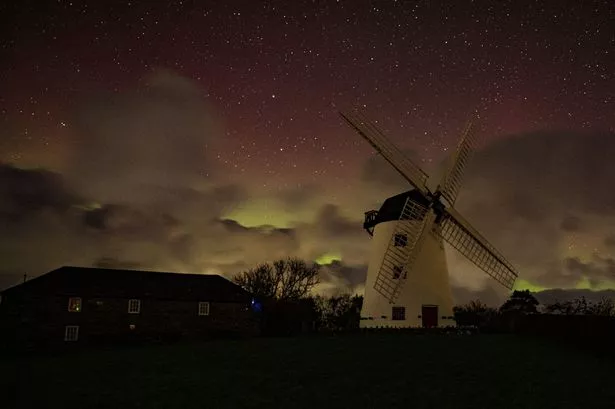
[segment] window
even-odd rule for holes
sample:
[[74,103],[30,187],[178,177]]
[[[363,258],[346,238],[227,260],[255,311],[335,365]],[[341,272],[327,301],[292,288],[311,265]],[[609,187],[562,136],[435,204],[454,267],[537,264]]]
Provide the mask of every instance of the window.
[[401,321],[405,320],[405,307],[392,307],[392,320],[401,320]]
[[133,314],[138,314],[140,313],[140,309],[141,301],[137,299],[130,299],[128,303],[128,313]]
[[393,278],[395,279],[399,279],[402,275],[403,272],[403,276],[404,280],[406,277],[406,273],[403,268],[402,266],[395,266],[393,269]]
[[406,247],[407,245],[408,239],[406,234],[395,234],[394,241],[394,246],[397,247]]
[[78,339],[79,330],[79,326],[66,326],[65,328],[65,332],[64,341],[77,341]]
[[201,316],[205,316],[209,315],[210,311],[210,307],[209,302],[199,302],[198,305],[198,315]]
[[69,298],[68,307],[68,311],[71,312],[81,312],[82,303],[82,299],[78,297],[71,297]]

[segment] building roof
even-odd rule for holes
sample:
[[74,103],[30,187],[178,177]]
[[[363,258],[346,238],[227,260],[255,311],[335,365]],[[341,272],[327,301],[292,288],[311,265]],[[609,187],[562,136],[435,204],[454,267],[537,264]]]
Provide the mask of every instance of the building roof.
[[379,223],[399,220],[405,204],[408,197],[409,199],[428,207],[429,203],[425,197],[416,189],[412,189],[386,199],[381,206],[375,219],[366,227],[372,227]]
[[251,299],[250,293],[220,275],[192,274],[146,271],[94,268],[65,266],[3,291],[2,294],[22,293],[34,296],[56,295],[61,296],[73,296],[97,298],[154,298],[158,299],[233,302],[245,302]]

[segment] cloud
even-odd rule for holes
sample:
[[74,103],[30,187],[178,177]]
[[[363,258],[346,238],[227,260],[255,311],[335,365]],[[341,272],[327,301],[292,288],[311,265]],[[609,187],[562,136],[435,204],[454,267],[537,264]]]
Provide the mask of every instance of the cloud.
[[[579,276],[570,272],[570,256],[585,259],[595,250],[611,254],[601,239],[615,223],[615,191],[607,187],[615,184],[615,162],[609,159],[615,149],[615,135],[604,133],[539,132],[517,136],[495,142],[476,154],[470,166],[458,205],[461,212],[518,267],[523,278],[545,286],[575,287]],[[599,274],[597,270],[585,269],[591,275]],[[603,274],[596,279],[604,279]]]
[[295,228],[297,232],[297,237],[302,246],[299,256],[311,260],[315,260],[326,254],[339,254],[346,263],[353,264],[362,264],[366,262],[365,255],[369,247],[369,238],[362,228],[362,222],[358,220],[353,220],[343,213],[338,206],[331,204],[324,204],[319,209],[314,220],[297,224]]
[[338,206],[331,204],[327,204],[322,206],[317,216],[316,225],[318,233],[322,235],[325,238],[333,239],[334,238],[344,238],[348,236],[353,236],[361,232],[362,232],[361,227],[355,222],[350,220],[342,215]]
[[610,235],[604,238],[604,245],[610,248],[615,247],[615,235]]
[[[363,230],[361,209],[378,208],[387,197],[411,188],[380,156],[372,155],[359,170],[361,181],[347,196],[334,202],[322,186],[306,185],[255,197],[251,188],[228,179],[217,169],[210,150],[224,133],[214,110],[201,97],[202,92],[193,82],[169,72],[157,71],[143,81],[144,86],[117,93],[102,93],[83,100],[74,117],[75,148],[62,175],[42,170],[23,170],[0,164],[0,217],[4,230],[0,240],[1,272],[11,283],[25,272],[33,276],[66,264],[131,267],[172,271],[221,273],[229,276],[263,262],[295,255],[309,261],[319,259],[338,260],[322,267],[323,291],[362,291],[371,240]],[[613,279],[615,201],[615,163],[609,160],[615,150],[614,134],[542,133],[515,136],[492,143],[473,156],[457,205],[462,214],[518,267],[524,280],[540,286],[575,288],[581,279],[598,288]],[[481,297],[486,301],[503,301],[507,292],[451,249],[447,249],[454,294],[459,301]],[[250,213],[250,203],[275,211],[269,222]],[[432,176],[431,185],[438,182],[444,162],[433,163],[423,169]],[[241,211],[253,219],[251,224],[237,216]]]
[[77,207],[82,205],[83,201],[74,191],[67,186],[62,176],[56,173],[40,169],[20,169],[0,163],[0,224],[2,231],[0,238],[0,258],[2,262],[0,269],[1,274],[20,277],[24,274],[31,276],[40,274],[39,267],[47,262],[53,265],[74,252],[78,241],[76,232],[80,229],[80,222],[76,216],[79,211]]
[[47,211],[60,212],[65,212],[74,204],[78,203],[81,199],[65,184],[61,175],[43,169],[31,170],[24,170],[8,165],[0,163],[0,220],[11,221],[17,221],[27,217],[32,217],[39,213]]
[[142,87],[119,93],[100,93],[83,100],[76,110],[73,127],[77,141],[66,174],[81,192],[100,201],[117,203],[128,201],[148,202],[166,189],[172,189],[178,186],[196,188],[204,183],[215,170],[209,152],[210,147],[220,136],[221,132],[212,110],[201,97],[199,88],[189,80],[167,71],[157,70],[145,79]]
[[560,226],[563,231],[573,232],[580,231],[582,228],[582,223],[580,218],[575,216],[567,216],[562,219]]
[[[365,163],[362,170],[361,177],[362,181],[379,189],[393,188],[396,190],[408,190],[408,183],[382,156],[374,153],[368,159]],[[405,155],[416,163],[417,156],[414,150],[404,150],[403,153]]]
[[604,258],[594,254],[593,261],[587,262],[583,262],[577,257],[567,257],[564,262],[566,268],[572,275],[576,275],[579,279],[586,278],[590,281],[590,284],[596,285],[604,281],[615,281],[615,259],[608,257]]
[[282,189],[278,192],[276,199],[281,202],[284,209],[288,211],[295,211],[308,207],[312,207],[323,193],[321,188],[314,184],[302,184],[300,186]]
[[615,136],[608,133],[591,133],[543,132],[516,136],[496,142],[475,156],[468,179],[476,184],[489,185],[498,192],[510,197],[512,191],[528,201],[534,206],[547,210],[564,208],[576,216],[578,211],[611,216],[615,210],[615,192],[609,188],[615,177],[615,162],[610,159],[615,149]]
[[179,225],[179,221],[174,217],[166,213],[160,213],[148,212],[126,205],[109,204],[84,213],[84,222],[85,226],[108,235],[115,235],[128,237],[143,236],[154,237],[170,235],[175,228]]
[[456,286],[452,286],[453,301],[455,305],[463,305],[475,300],[479,300],[483,303],[491,307],[499,307],[507,298],[505,294],[492,286],[489,285],[477,290],[473,290],[465,287]]
[[144,267],[137,263],[118,260],[112,257],[102,257],[92,263],[92,267],[108,269],[141,269]]
[[[0,250],[3,260],[0,273],[7,277],[26,272],[31,276],[68,264],[126,267],[192,272],[216,272],[230,275],[264,261],[298,253],[299,246],[293,230],[268,227],[245,228],[223,216],[250,199],[247,187],[223,179],[223,175],[217,172],[209,150],[221,133],[213,111],[201,97],[202,91],[191,81],[169,72],[157,71],[144,80],[144,86],[118,93],[101,93],[82,101],[73,121],[76,142],[72,158],[62,175],[42,170],[21,170],[0,164],[0,218],[14,220],[10,228],[3,231]],[[286,200],[301,200],[301,195],[290,194]]]
[[363,289],[367,271],[367,265],[350,265],[338,260],[335,260],[328,264],[320,266],[320,283],[315,289],[316,293],[329,296],[343,294],[363,294]]
[[593,291],[585,289],[552,289],[534,293],[534,295],[539,302],[543,305],[551,304],[557,302],[561,302],[585,297],[587,301],[595,303],[605,298],[615,299],[615,290],[611,290]]

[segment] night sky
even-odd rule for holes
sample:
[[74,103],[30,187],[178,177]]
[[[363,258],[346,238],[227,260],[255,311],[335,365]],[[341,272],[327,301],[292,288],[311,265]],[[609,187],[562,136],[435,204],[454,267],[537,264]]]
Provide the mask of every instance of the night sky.
[[[384,198],[408,188],[340,118],[337,111],[360,108],[426,171],[438,173],[439,165],[454,148],[462,126],[474,111],[479,112],[483,142],[471,165],[458,207],[520,269],[524,289],[615,289],[615,164],[615,109],[615,4],[609,1],[298,1],[142,2],[26,1],[0,4],[0,220],[7,234],[0,238],[1,284],[12,285],[24,273],[34,276],[64,264],[93,265],[232,274],[263,261],[294,255],[326,263],[322,291],[361,291],[370,236],[360,230],[364,211],[378,207]],[[449,262],[458,300],[479,294],[488,301],[503,296],[484,276],[451,255]]]

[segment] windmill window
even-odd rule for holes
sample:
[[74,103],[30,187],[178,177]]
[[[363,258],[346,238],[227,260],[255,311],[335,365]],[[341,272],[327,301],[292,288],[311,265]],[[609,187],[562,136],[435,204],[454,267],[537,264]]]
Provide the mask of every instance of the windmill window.
[[397,247],[406,247],[407,245],[408,239],[406,234],[395,234],[394,241],[394,246]]
[[401,321],[405,320],[405,307],[394,307],[396,306],[392,307],[392,320]]
[[140,312],[141,300],[137,299],[130,299],[128,303],[128,313],[133,314],[139,314]]
[[[393,277],[394,279],[398,279],[400,278],[403,271],[403,267],[399,266],[395,266],[393,269]],[[404,274],[404,279],[405,277],[405,272]]]
[[208,316],[210,313],[210,307],[209,302],[199,302],[198,307],[198,315],[201,316]]
[[68,307],[68,311],[71,312],[81,312],[82,303],[82,299],[79,297],[71,297],[69,298]]
[[76,341],[78,340],[79,330],[79,326],[66,326],[65,329],[64,341]]

